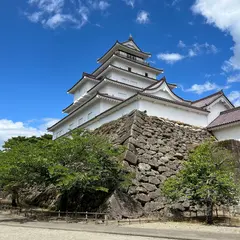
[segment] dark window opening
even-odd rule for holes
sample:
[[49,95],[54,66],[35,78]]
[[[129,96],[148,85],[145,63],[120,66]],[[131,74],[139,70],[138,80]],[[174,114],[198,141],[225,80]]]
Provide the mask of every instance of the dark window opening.
[[131,72],[132,71],[131,67],[128,67],[128,71]]
[[148,73],[145,73],[145,77],[148,77]]
[[135,60],[136,62],[136,56],[129,54],[127,54],[127,58],[132,59],[130,60]]

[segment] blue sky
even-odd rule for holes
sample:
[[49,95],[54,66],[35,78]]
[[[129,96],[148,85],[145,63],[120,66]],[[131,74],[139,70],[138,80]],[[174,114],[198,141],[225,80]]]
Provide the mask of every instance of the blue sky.
[[163,68],[168,81],[180,85],[176,91],[180,96],[190,100],[194,100],[222,89],[236,105],[240,105],[240,0],[234,0],[25,0],[27,1],[9,0],[0,2],[0,27],[1,31],[0,40],[0,81],[1,85],[0,104],[0,143],[8,138],[19,134],[27,136],[44,133],[46,128],[64,116],[61,111],[72,102],[72,96],[65,93],[75,82],[79,80],[83,71],[91,73],[98,65],[95,60],[103,55],[113,44],[116,40],[125,41],[131,33],[139,46],[145,51],[152,53],[151,63],[156,67]]

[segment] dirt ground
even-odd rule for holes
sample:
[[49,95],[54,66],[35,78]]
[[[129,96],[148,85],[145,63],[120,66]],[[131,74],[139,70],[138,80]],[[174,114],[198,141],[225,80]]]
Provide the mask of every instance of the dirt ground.
[[[55,230],[43,229],[15,227],[5,226],[1,225],[0,228],[0,239],[3,240],[155,240],[156,238],[133,236],[127,236],[107,234],[97,233],[79,232],[60,230]],[[166,239],[162,238],[162,240],[172,240],[170,239]]]
[[124,227],[140,228],[157,229],[162,229],[171,230],[169,229],[176,230],[191,231],[204,232],[211,232],[222,233],[220,232],[229,233],[239,233],[240,235],[240,227],[234,227],[214,226],[209,226],[204,224],[198,223],[177,222],[176,222],[159,222],[155,223],[149,223],[137,224],[125,225]]

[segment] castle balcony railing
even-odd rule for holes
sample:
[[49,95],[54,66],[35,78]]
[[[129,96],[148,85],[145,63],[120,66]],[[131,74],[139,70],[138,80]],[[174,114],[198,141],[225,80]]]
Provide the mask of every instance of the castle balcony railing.
[[122,51],[117,51],[116,50],[115,55],[128,59],[131,59],[129,60],[134,61],[145,65],[148,66],[150,65],[148,62],[140,58],[135,56]]

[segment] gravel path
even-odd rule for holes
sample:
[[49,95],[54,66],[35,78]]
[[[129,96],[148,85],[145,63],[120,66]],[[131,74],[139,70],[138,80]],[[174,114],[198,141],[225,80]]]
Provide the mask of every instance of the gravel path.
[[[31,228],[13,227],[1,225],[0,228],[0,239],[3,240],[156,240],[156,238],[142,237],[125,236],[119,235],[105,234],[95,233],[81,232],[67,231],[59,230],[37,229]],[[169,239],[163,239],[163,238],[160,240],[171,240]]]
[[[233,227],[213,226],[208,226],[203,224],[197,223],[176,222],[158,222],[156,223],[148,223],[140,224],[124,225],[124,227],[142,228],[151,229],[156,229],[175,230],[187,231],[202,232],[221,233],[227,233],[240,234],[240,227]],[[239,239],[240,240],[240,236]]]

